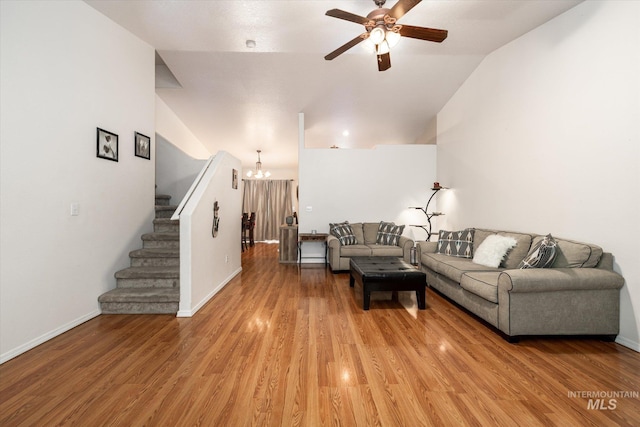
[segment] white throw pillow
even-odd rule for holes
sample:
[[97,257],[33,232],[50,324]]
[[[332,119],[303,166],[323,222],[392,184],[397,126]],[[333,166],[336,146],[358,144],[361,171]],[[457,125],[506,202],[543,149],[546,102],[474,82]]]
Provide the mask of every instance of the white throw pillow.
[[488,236],[480,245],[478,248],[474,250],[473,262],[478,264],[496,268],[500,266],[500,264],[510,249],[516,246],[517,242],[513,237],[503,236],[495,234]]

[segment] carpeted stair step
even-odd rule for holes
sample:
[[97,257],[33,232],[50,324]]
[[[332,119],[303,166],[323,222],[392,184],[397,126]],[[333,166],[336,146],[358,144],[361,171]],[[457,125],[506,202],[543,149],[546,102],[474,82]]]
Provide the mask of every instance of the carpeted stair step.
[[180,245],[179,237],[179,233],[153,233],[143,234],[141,238],[143,242],[143,249],[153,249],[157,248],[168,249],[179,249]]
[[115,273],[116,283],[118,288],[175,288],[179,287],[179,267],[130,267],[119,271]]
[[180,293],[179,288],[116,288],[100,296],[99,300],[101,308],[103,314],[173,314],[177,313],[179,306]]
[[155,214],[156,218],[171,218],[173,214],[177,208],[177,206],[171,205],[164,206],[162,205],[156,205],[155,208]]
[[180,257],[179,249],[165,249],[157,248],[155,249],[140,249],[132,251],[129,254],[131,261],[131,267],[149,267],[153,266],[164,267],[179,267]]
[[170,195],[156,194],[155,199],[155,205],[158,206],[166,206],[170,205],[170,201],[171,197]]
[[179,220],[172,220],[168,218],[157,218],[153,220],[154,232],[158,232],[165,233],[167,232],[172,233],[179,233]]

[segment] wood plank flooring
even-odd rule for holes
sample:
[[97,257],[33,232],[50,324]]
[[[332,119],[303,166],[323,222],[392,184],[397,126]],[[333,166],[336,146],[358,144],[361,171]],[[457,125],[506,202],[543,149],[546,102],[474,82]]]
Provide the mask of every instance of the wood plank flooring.
[[[102,315],[0,366],[0,426],[52,426],[56,425],[107,426],[319,426],[323,425],[372,426],[470,425],[475,426],[587,426],[640,425],[640,354],[617,344],[589,339],[526,339],[510,345],[485,325],[434,292],[427,290],[427,310],[415,310],[415,297],[401,292],[399,300],[372,299],[370,311],[362,311],[362,292],[358,285],[349,289],[348,274],[334,274],[321,265],[300,267],[278,263],[277,245],[258,244],[243,253],[243,271],[191,319],[165,315]],[[626,397],[605,397],[596,403],[597,393],[630,392]]]

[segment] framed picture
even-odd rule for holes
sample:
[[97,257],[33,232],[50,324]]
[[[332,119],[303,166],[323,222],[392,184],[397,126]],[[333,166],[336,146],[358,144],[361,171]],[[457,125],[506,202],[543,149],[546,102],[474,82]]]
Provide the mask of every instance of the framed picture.
[[138,132],[135,132],[135,156],[150,160],[150,137],[149,137]]
[[97,157],[105,159],[114,161],[118,162],[118,135],[100,128],[97,128]]
[[238,187],[238,170],[234,169],[232,169],[232,187],[233,189],[237,189]]

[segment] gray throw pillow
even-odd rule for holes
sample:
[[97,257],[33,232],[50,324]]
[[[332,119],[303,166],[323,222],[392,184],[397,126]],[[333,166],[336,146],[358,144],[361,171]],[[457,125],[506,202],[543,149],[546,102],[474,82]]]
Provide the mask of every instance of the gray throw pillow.
[[358,242],[351,227],[347,221],[340,223],[330,223],[330,233],[334,236],[340,241],[341,245],[354,245]]
[[450,231],[442,230],[439,232],[438,243],[436,253],[443,254],[450,256],[464,258],[473,258],[473,248],[474,228],[468,228],[460,231]]
[[557,253],[557,241],[549,234],[535,244],[530,250],[526,257],[522,260],[518,266],[519,269],[538,268],[550,268],[554,261]]
[[399,239],[403,232],[405,225],[398,226],[391,222],[387,222],[381,221],[378,228],[376,243],[382,245],[386,245],[397,246],[399,243]]

